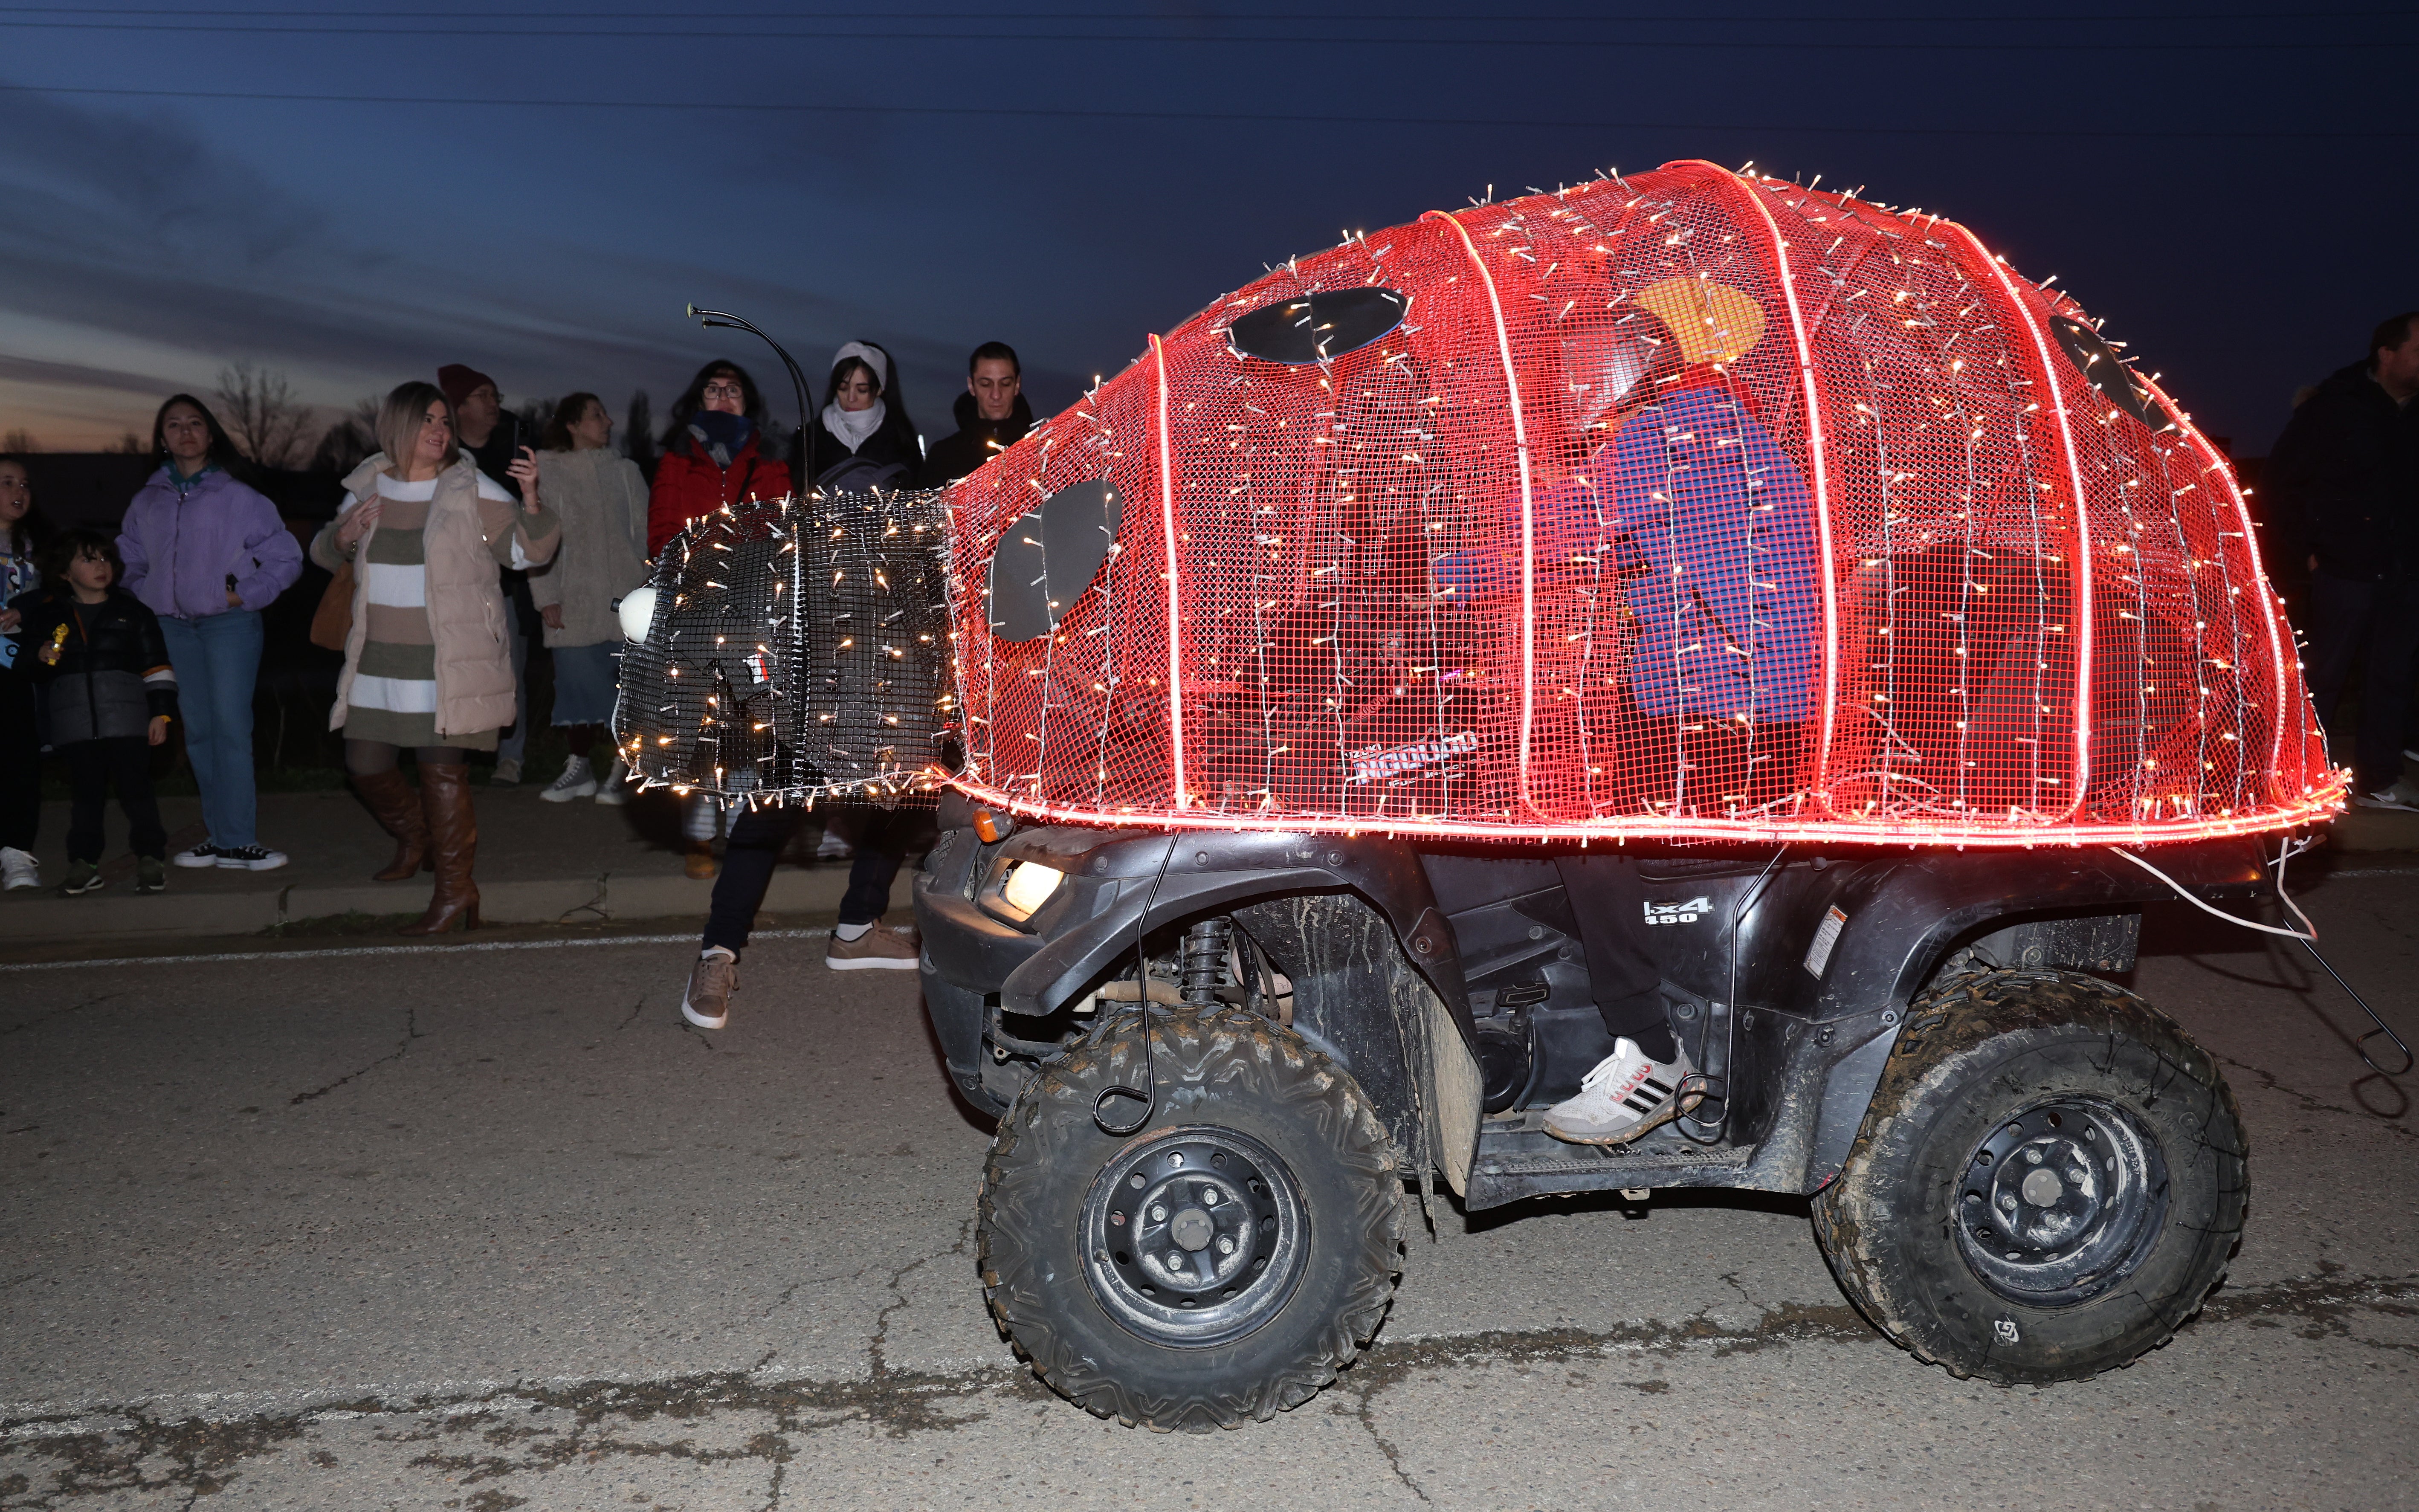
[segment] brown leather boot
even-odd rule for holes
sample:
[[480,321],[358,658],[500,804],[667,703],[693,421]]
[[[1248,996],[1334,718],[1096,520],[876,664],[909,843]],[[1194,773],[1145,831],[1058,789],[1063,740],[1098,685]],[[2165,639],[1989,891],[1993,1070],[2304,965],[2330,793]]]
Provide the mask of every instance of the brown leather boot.
[[467,764],[423,764],[419,769],[423,799],[435,863],[436,884],[429,908],[423,918],[398,932],[408,935],[427,935],[447,933],[458,925],[470,930],[478,927],[479,894],[472,877],[477,834]]
[[353,776],[353,785],[380,825],[396,840],[397,850],[391,863],[372,874],[372,879],[380,882],[408,880],[421,871],[433,869],[428,832],[419,795],[399,771],[392,769],[381,773]]

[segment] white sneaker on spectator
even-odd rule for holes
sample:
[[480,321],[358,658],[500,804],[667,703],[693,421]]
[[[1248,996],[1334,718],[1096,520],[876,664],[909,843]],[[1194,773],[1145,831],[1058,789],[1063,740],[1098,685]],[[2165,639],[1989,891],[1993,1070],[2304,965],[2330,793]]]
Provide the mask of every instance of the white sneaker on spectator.
[[219,863],[219,850],[208,840],[185,851],[177,854],[172,859],[177,867],[195,869],[216,867]]
[[815,856],[818,860],[836,859],[849,859],[853,857],[853,849],[838,832],[826,825],[816,846]]
[[39,887],[40,884],[38,857],[28,852],[11,847],[0,847],[0,890],[16,890]]
[[2355,806],[2366,809],[2386,810],[2404,811],[2419,811],[2419,794],[2406,781],[2397,781],[2389,787],[2372,792],[2356,793],[2352,800]]
[[599,804],[609,806],[622,806],[630,802],[631,789],[628,781],[629,770],[624,763],[617,758],[598,783],[594,800]]
[[515,786],[521,780],[523,766],[522,760],[512,758],[501,758],[495,764],[490,779],[490,785]]
[[560,803],[593,795],[598,792],[598,783],[587,757],[575,755],[568,758],[562,774],[540,793],[542,801]]
[[220,868],[258,872],[278,869],[286,865],[289,859],[285,854],[254,844],[243,847],[216,849],[214,864]]
[[1679,1113],[1679,1085],[1692,1069],[1684,1050],[1675,1062],[1668,1065],[1650,1059],[1633,1040],[1619,1037],[1613,1052],[1584,1076],[1579,1093],[1549,1109],[1543,1119],[1547,1134],[1567,1142],[1595,1145],[1618,1144],[1635,1139]]

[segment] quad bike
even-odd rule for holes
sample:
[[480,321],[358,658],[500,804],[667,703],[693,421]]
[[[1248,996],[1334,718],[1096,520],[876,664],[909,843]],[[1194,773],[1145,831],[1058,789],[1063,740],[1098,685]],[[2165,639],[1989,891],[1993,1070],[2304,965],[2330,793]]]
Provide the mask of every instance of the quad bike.
[[[2067,294],[2025,281],[1955,223],[1699,162],[1355,235],[1214,302],[948,496],[953,656],[965,746],[937,845],[914,881],[927,1007],[957,1089],[1000,1121],[980,1195],[982,1276],[996,1319],[1049,1383],[1095,1412],[1163,1429],[1234,1426],[1301,1403],[1354,1357],[1385,1315],[1410,1216],[1438,1175],[1470,1211],[1556,1195],[1718,1186],[1802,1196],[1840,1284],[1875,1328],[1951,1373],[2008,1383],[2070,1381],[2130,1363],[2171,1335],[2219,1282],[2245,1217],[2248,1169],[2239,1112],[2211,1057],[2126,985],[2145,903],[2180,892],[2219,907],[2262,895],[2264,849],[2342,807],[2242,497],[2223,456]],[[1579,914],[1558,857],[1629,856],[1687,1076],[1672,1119],[1625,1144],[1563,1143],[1542,1118],[1614,1049],[1595,1004]]]
[[[2177,893],[2218,908],[2263,894],[2263,850],[2342,810],[2348,777],[2329,762],[2244,498],[2223,455],[2065,292],[2027,282],[1953,221],[1693,161],[1425,218],[1269,267],[915,515],[823,501],[834,519],[706,522],[659,565],[655,616],[624,676],[623,748],[648,779],[760,803],[841,781],[944,782],[940,840],[913,879],[925,1001],[955,1088],[1000,1123],[980,1188],[980,1272],[996,1320],[1049,1383],[1094,1412],[1163,1429],[1236,1426],[1305,1401],[1366,1345],[1389,1306],[1411,1215],[1441,1180],[1470,1211],[1557,1195],[1717,1186],[1805,1196],[1840,1285],[1878,1330],[1949,1372],[2006,1383],[2071,1381],[2134,1361],[2188,1319],[2223,1275],[2248,1201],[2242,1120],[2211,1056],[2126,986],[2145,903]],[[1616,1146],[1562,1143],[1541,1119],[1614,1049],[1594,1000],[1583,926],[1560,857],[1624,856],[1688,1074],[1671,1120]]]
[[[1411,1211],[1403,1189],[1440,1170],[1471,1211],[1553,1194],[1718,1186],[1812,1196],[1815,1234],[1842,1288],[1876,1329],[1954,1374],[2015,1384],[2079,1380],[2131,1362],[2172,1335],[2221,1279],[2246,1214],[2246,1149],[2237,1105],[2211,1057],[2154,1006],[2111,979],[2133,968],[2142,908],[2165,887],[2105,852],[1825,855],[1801,848],[1641,853],[1673,1026],[1702,1073],[1682,1117],[1626,1146],[1576,1147],[1547,1136],[1538,1117],[1612,1048],[1591,998],[1577,921],[1549,856],[1369,838],[1026,827],[949,797],[941,840],[914,881],[927,1007],[958,1090],[1002,1121],[981,1187],[981,1276],[998,1320],[1047,1382],[1093,1412],[1165,1430],[1230,1427],[1299,1405],[1353,1359],[1386,1314]],[[2257,843],[2226,840],[2163,851],[2163,869],[2205,901],[2248,900],[2263,884]]]

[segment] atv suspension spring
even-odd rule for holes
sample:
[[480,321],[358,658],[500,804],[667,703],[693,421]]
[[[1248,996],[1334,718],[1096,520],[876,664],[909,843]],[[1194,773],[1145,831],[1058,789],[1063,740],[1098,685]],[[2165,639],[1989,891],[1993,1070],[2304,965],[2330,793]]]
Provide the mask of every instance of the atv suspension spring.
[[1219,1002],[1218,992],[1230,985],[1226,965],[1230,945],[1230,922],[1224,917],[1198,922],[1189,927],[1183,939],[1181,962],[1181,993],[1188,1007],[1211,1008]]

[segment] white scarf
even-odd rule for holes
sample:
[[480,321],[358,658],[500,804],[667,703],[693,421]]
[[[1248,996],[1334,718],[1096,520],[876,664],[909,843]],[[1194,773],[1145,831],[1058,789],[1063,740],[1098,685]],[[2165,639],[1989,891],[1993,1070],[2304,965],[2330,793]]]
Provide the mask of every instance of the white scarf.
[[844,443],[852,453],[861,450],[866,441],[882,426],[886,415],[886,407],[884,400],[877,398],[868,409],[853,411],[843,410],[836,403],[828,404],[822,412],[822,421],[826,429]]

